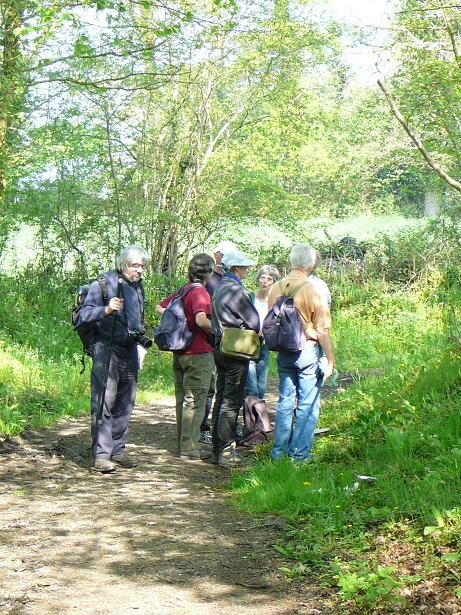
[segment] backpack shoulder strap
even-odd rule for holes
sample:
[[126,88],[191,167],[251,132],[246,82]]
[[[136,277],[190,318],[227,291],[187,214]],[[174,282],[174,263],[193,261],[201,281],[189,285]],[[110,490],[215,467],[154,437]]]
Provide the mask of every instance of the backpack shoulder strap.
[[108,298],[108,286],[112,286],[116,288],[116,295],[114,296],[121,297],[121,282],[120,278],[121,274],[118,270],[112,270],[101,274],[97,277],[97,281],[101,289],[104,304],[106,303]]
[[177,296],[179,296],[183,299],[192,289],[202,286],[202,284],[198,283],[194,283],[184,292],[185,285],[182,287],[181,288]]
[[100,287],[104,304],[106,304],[107,300],[107,282],[106,277],[104,274],[100,274],[97,279],[97,281]]
[[289,290],[285,287],[285,292],[282,291],[283,296],[294,297],[301,288],[308,284],[308,281],[306,280],[294,287]]

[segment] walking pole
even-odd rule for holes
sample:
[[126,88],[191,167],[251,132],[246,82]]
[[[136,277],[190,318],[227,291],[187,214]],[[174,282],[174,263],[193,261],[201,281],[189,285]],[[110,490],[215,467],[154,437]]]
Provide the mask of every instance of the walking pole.
[[[97,439],[100,426],[102,422],[104,408],[104,404],[108,378],[113,341],[115,326],[117,315],[115,311],[112,314],[112,319],[106,357],[103,382],[99,403],[98,411],[95,418],[95,424],[93,438],[92,449],[93,465],[96,458]],[[121,290],[122,280],[120,276],[118,279],[117,297],[121,299]]]

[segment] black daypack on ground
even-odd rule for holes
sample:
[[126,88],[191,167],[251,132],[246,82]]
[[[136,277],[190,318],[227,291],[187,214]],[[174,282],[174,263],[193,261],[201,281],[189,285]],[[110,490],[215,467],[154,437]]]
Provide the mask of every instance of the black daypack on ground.
[[290,292],[277,298],[268,313],[263,323],[262,330],[266,344],[271,351],[284,352],[297,352],[301,350],[305,347],[307,341],[304,323],[294,303],[294,295],[308,282],[304,282],[297,286]]
[[154,328],[153,333],[153,339],[160,350],[165,351],[181,351],[186,350],[191,343],[193,338],[194,332],[189,329],[186,317],[184,310],[183,299],[192,289],[202,286],[200,283],[193,283],[184,293],[184,287],[180,288],[178,294],[172,300],[163,313],[158,327]]
[[[93,324],[84,323],[79,325],[79,318],[82,307],[89,290],[91,284],[86,284],[81,286],[78,290],[75,306],[72,311],[71,320],[74,329],[78,334],[82,343],[83,348],[82,365],[83,367],[82,374],[85,368],[84,358],[85,354],[91,357],[95,331]],[[107,282],[105,276],[102,274],[96,278],[101,290],[104,305],[107,301]]]
[[267,442],[273,431],[267,411],[265,401],[253,396],[249,396],[245,398],[243,409],[244,426],[242,436],[238,443],[241,446],[248,446],[248,447]]

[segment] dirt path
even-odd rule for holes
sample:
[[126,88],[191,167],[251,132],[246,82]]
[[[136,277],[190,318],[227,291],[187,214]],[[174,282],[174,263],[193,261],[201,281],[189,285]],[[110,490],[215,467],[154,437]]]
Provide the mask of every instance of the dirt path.
[[62,420],[51,429],[29,433],[24,437],[0,443],[0,614],[5,615],[167,615],[224,614],[275,615],[331,613],[327,597],[322,597],[311,581],[297,586],[288,584],[278,570],[283,564],[272,547],[280,530],[271,518],[256,520],[233,509],[221,487],[230,473],[212,464],[182,460],[174,456],[174,399],[167,398],[148,407],[136,407],[131,424],[128,448],[141,462],[135,470],[119,470],[113,475],[96,475],[90,471],[88,417]]

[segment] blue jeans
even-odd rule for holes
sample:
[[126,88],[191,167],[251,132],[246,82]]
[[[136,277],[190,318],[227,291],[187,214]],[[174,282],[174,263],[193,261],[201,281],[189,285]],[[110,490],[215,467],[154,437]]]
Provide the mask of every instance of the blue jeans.
[[[274,443],[271,453],[271,458],[275,460],[285,455],[299,461],[309,458],[309,454],[313,441],[314,431],[319,417],[320,401],[320,393],[323,376],[319,367],[319,360],[323,353],[318,345],[313,348],[307,348],[297,353],[278,353],[277,362],[279,377],[279,400],[276,410]],[[295,401],[297,397],[297,405],[295,409]]]
[[261,347],[259,360],[256,362],[250,360],[245,392],[245,396],[254,396],[264,400],[266,389],[269,365],[269,349],[264,343]]

